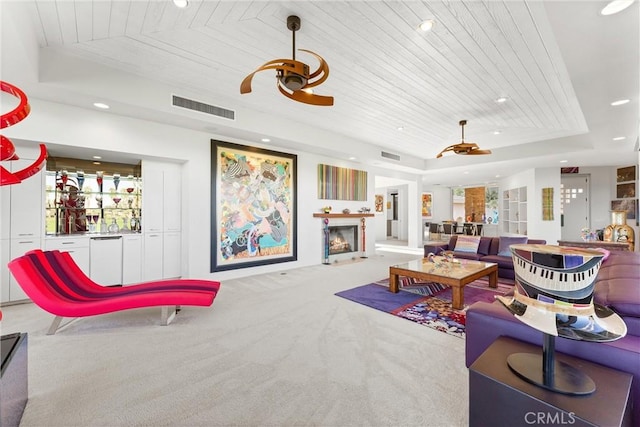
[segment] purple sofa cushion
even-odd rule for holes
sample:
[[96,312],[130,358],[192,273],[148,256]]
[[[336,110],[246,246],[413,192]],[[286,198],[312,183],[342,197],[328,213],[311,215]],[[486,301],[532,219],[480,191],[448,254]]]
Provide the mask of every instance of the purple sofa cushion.
[[459,236],[457,240],[453,250],[456,252],[463,252],[476,254],[478,252],[478,248],[480,241],[480,236],[470,236],[462,235],[464,236]]
[[596,285],[594,293],[594,300],[600,304],[609,307],[622,316],[640,317],[640,284],[637,278],[611,278],[605,281],[600,280]]
[[498,264],[498,268],[508,268],[513,270],[513,262],[512,257],[501,256],[497,255],[488,255],[486,256],[482,256],[481,259],[484,262],[489,262]]
[[499,246],[497,255],[502,256],[506,256],[511,257],[510,246],[514,244],[526,244],[528,240],[528,237],[503,236],[499,236]]
[[475,253],[454,251],[453,253],[455,258],[459,258],[473,260],[479,260],[483,256],[482,255]]
[[488,237],[482,236],[478,247],[477,253],[481,255],[488,255],[492,239],[492,237]]

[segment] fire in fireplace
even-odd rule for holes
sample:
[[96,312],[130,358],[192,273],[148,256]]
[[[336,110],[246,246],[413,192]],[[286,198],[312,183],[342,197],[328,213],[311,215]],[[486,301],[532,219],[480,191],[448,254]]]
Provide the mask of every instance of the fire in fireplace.
[[357,225],[342,225],[340,226],[329,226],[329,255],[333,255],[358,251],[358,229]]

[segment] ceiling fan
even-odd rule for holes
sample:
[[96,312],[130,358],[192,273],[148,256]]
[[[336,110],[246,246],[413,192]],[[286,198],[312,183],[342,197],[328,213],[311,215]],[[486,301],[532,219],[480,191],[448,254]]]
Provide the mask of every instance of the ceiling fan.
[[260,66],[257,70],[250,74],[242,81],[240,89],[241,94],[243,94],[251,92],[251,82],[253,77],[257,72],[265,70],[274,69],[277,71],[277,85],[280,92],[287,97],[296,101],[313,105],[326,106],[332,106],[334,99],[330,96],[324,96],[313,94],[311,88],[320,84],[326,80],[329,74],[329,69],[328,65],[322,57],[311,51],[303,49],[298,50],[309,53],[317,58],[320,63],[319,68],[312,73],[309,73],[309,66],[306,64],[295,59],[295,32],[300,29],[300,18],[292,15],[287,18],[287,28],[292,31],[293,39],[293,59],[278,59],[270,61]]
[[445,152],[452,151],[456,154],[465,155],[474,155],[491,154],[491,150],[484,150],[480,149],[476,143],[469,143],[464,141],[464,127],[468,122],[465,120],[461,120],[459,123],[462,129],[462,138],[460,143],[451,145],[442,150],[435,158],[440,158]]

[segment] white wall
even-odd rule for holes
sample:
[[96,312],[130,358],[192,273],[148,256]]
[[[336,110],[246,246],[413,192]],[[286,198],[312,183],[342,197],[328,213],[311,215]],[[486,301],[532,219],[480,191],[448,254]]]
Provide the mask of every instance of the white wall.
[[452,215],[452,193],[450,187],[432,186],[424,186],[421,191],[426,192],[431,192],[433,195],[433,207],[432,218],[423,222],[429,221],[432,222],[441,222],[445,220],[450,220]]
[[[545,239],[549,245],[556,245],[561,238],[560,201],[560,190],[561,176],[559,167],[541,168],[534,169],[534,182],[532,188],[528,188],[527,216],[528,226],[528,235],[530,238]],[[550,187],[554,189],[553,198],[553,221],[546,221],[542,219],[542,189]]]
[[[367,202],[324,200],[317,199],[317,164],[322,163],[365,170],[360,164],[303,152],[297,152],[186,129],[35,99],[30,99],[32,111],[30,115],[18,125],[6,129],[5,135],[11,139],[97,149],[110,151],[131,153],[139,158],[178,161],[183,164],[183,256],[188,276],[194,278],[213,278],[219,280],[322,263],[322,230],[321,219],[311,216],[325,205],[331,205],[334,213],[348,207],[353,213],[365,205],[374,210],[375,177],[373,173],[368,174]],[[298,261],[215,273],[210,273],[210,162],[210,139],[216,139],[292,153],[298,155]],[[367,253],[375,252],[375,223],[378,217],[367,219],[368,230],[372,232],[367,239]]]

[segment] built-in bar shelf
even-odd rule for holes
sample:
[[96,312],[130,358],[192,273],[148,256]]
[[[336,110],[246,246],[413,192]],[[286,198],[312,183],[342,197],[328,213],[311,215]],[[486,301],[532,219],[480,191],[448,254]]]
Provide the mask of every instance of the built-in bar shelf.
[[313,217],[322,218],[355,218],[370,217],[374,217],[375,215],[371,213],[351,213],[347,214],[343,213],[315,213],[314,212]]

